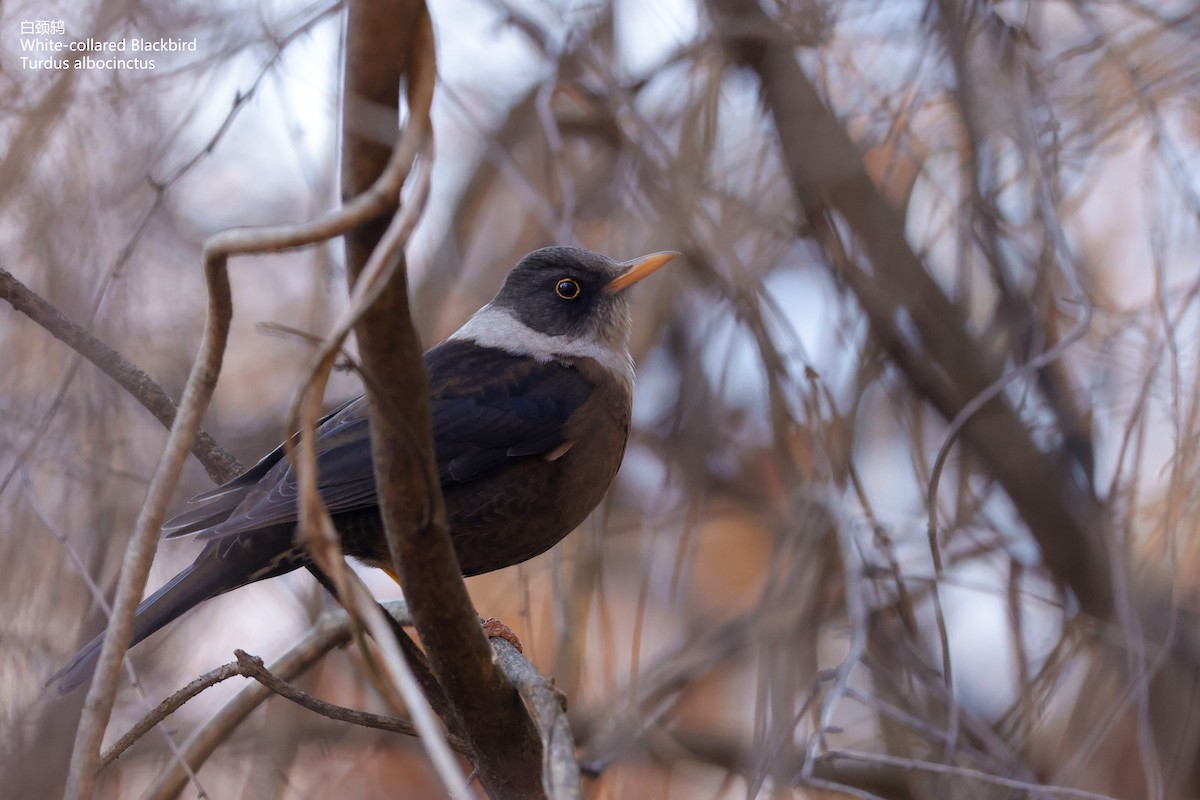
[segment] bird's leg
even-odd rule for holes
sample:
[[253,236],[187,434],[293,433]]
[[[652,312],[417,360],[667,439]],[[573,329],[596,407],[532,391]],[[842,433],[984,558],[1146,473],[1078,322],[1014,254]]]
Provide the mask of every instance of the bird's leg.
[[[523,646],[518,638],[511,628],[497,618],[489,618],[485,619],[481,617],[480,622],[487,638],[501,638],[513,645],[519,653],[523,653]],[[399,578],[389,566],[384,565],[379,567],[403,588]]]
[[515,647],[518,652],[523,654],[523,647],[519,639],[510,627],[497,618],[481,619],[481,624],[485,635],[489,638],[499,638],[507,641]]

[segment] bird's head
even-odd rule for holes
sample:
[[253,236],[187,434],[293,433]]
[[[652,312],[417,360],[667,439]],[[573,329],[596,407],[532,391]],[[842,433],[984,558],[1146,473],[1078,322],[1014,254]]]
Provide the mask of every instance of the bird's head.
[[554,358],[591,357],[620,373],[630,374],[628,347],[630,332],[630,302],[627,289],[678,255],[674,250],[657,253],[620,263],[599,253],[572,247],[547,247],[528,254],[509,273],[497,295],[452,338],[469,338],[484,346],[498,347],[510,352],[528,354],[543,360]]
[[628,336],[630,303],[627,288],[656,270],[675,256],[674,252],[657,253],[627,262],[617,262],[604,255],[580,248],[564,247],[547,247],[528,254],[509,273],[501,289],[492,302],[493,306],[507,311],[532,330],[549,336],[573,339],[593,338],[622,344]]

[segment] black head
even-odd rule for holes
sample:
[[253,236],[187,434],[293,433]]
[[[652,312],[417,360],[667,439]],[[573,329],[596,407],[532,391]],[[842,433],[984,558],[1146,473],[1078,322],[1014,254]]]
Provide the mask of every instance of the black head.
[[628,262],[617,262],[601,254],[584,249],[568,247],[547,247],[528,254],[509,273],[502,288],[492,302],[493,306],[506,310],[531,329],[544,335],[575,338],[601,336],[606,338],[618,328],[628,326],[628,296],[623,290],[672,259],[676,253],[658,253]]

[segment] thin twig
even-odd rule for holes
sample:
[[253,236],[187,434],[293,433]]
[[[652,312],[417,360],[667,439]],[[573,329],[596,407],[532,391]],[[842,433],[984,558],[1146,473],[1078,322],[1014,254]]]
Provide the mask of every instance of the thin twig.
[[[333,719],[414,736],[417,729],[398,719],[341,708],[316,699],[292,687],[289,682],[300,676],[333,649],[345,646],[351,639],[351,618],[344,609],[336,609],[322,615],[304,638],[269,667],[263,667],[261,660],[251,657],[225,665],[194,681],[137,724],[135,736],[132,731],[121,738],[122,750],[111,749],[106,755],[108,763],[154,725],[197,693],[183,694],[212,676],[236,668],[234,673],[253,678],[258,682],[243,689],[190,737],[184,747],[185,763],[191,770],[198,770],[220,743],[229,737],[255,708],[275,693]],[[528,661],[503,639],[492,639],[498,663],[515,685],[524,687],[521,694],[528,702],[537,704],[553,735],[547,742],[547,749],[556,751],[554,786],[570,786],[570,766],[565,763],[567,744],[573,742],[560,698],[549,682],[537,673]],[[170,762],[160,774],[143,800],[167,800],[176,796],[186,783],[188,775],[178,762]],[[405,601],[389,601],[381,605],[388,615],[402,625],[412,625],[412,619]],[[472,752],[468,742],[450,734],[446,739],[456,752],[470,756]],[[551,795],[555,799],[576,796],[568,793]],[[169,702],[172,706],[168,712],[159,713]],[[575,761],[572,747],[569,761]]]
[[[302,691],[271,673],[265,666],[261,657],[250,655],[239,649],[235,650],[236,662],[243,675],[253,678],[275,693],[309,710],[333,720],[410,736],[420,736],[416,726],[408,720],[345,708],[321,700]],[[471,756],[470,746],[459,737],[447,733],[446,738],[452,749],[463,755]]]
[[[0,267],[0,297],[93,364],[110,377],[154,416],[165,427],[169,429],[175,418],[177,406],[167,393],[143,371],[78,324],[64,315],[53,305],[27,287],[5,270]],[[190,449],[215,483],[222,483],[243,470],[237,459],[221,447],[209,433],[200,428]]]
[[[875,336],[922,395],[948,419],[954,419],[966,404],[998,380],[997,372],[967,330],[962,312],[945,295],[908,243],[901,219],[875,189],[852,141],[789,50],[759,39],[725,36],[724,44],[736,61],[754,69],[763,85],[766,105],[773,115],[800,215],[818,230],[825,245],[838,237],[832,212],[843,218],[865,251],[870,270],[848,258],[841,275],[864,308]],[[996,397],[964,427],[964,437],[1006,490],[1038,544],[1046,565],[1071,587],[1087,612],[1109,620],[1114,612],[1111,556],[1104,538],[1107,518],[1093,494],[1060,460],[1042,452],[1021,419],[1001,395]],[[760,5],[753,0],[708,0],[718,20],[767,18]]]
[[237,662],[230,662],[201,675],[154,707],[115,743],[104,752],[99,761],[98,771],[104,769],[147,732],[191,699],[205,690],[223,681],[236,676],[245,676],[247,671]]
[[991,774],[977,770],[915,759],[859,751],[838,749],[826,752],[819,756],[818,760],[834,760],[843,759],[890,765],[912,770],[961,777],[1008,788],[1037,793],[1054,794],[1086,800],[1114,800],[1113,796],[1070,787],[1054,786],[1013,779]]
[[[254,683],[245,688],[219,710],[190,737],[184,747],[185,763],[191,770],[198,770],[219,745],[229,737],[261,703],[271,696],[272,692],[260,683]],[[301,641],[269,667],[270,672],[283,680],[291,680],[304,673],[332,649],[343,646],[350,640],[349,619],[345,612],[338,610],[321,616],[315,625]],[[177,796],[187,782],[187,774],[181,762],[171,761],[162,770],[144,796],[144,800],[168,800]]]

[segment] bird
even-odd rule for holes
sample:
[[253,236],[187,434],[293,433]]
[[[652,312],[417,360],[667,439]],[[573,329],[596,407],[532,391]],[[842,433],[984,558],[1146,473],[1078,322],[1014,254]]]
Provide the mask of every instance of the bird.
[[[528,253],[508,273],[496,295],[454,333],[422,354],[429,384],[435,458],[450,534],[463,576],[473,576],[517,564],[545,552],[581,524],[604,497],[622,461],[630,427],[634,366],[630,353],[631,305],[627,290],[679,254],[668,250],[622,262],[586,249],[556,245]],[[296,536],[298,483],[295,469],[281,445],[239,476],[189,500],[184,511],[162,525],[164,538],[190,537],[205,544],[194,561],[137,606],[130,648],[206,600],[255,582],[315,565]],[[378,509],[365,395],[338,406],[317,424],[318,493],[328,508],[346,554],[395,576]],[[95,669],[104,636],[101,632],[48,680],[65,694],[88,682]]]

